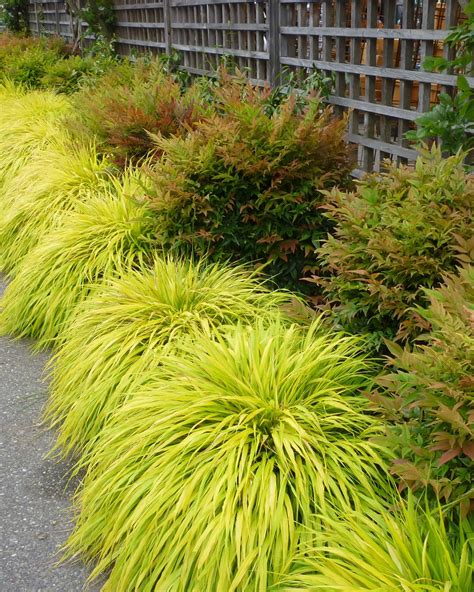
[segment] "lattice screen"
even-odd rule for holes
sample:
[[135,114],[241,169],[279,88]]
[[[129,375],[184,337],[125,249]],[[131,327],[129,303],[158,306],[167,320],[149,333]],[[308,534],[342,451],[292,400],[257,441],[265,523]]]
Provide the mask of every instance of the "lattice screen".
[[[303,76],[315,69],[331,73],[335,78],[334,93],[329,99],[337,111],[351,109],[348,137],[358,148],[359,168],[366,171],[377,167],[385,156],[411,161],[417,155],[403,137],[419,114],[428,111],[442,90],[451,91],[456,84],[456,75],[424,72],[422,66],[424,58],[431,55],[449,55],[449,51],[443,43],[449,28],[456,24],[461,12],[458,0],[177,0],[147,1],[115,0],[118,22],[116,32],[119,52],[128,54],[141,51],[166,52],[179,51],[183,68],[198,75],[213,72],[223,58],[248,73],[249,78],[258,83],[284,83],[287,69],[298,72]],[[32,1],[30,13],[33,32],[69,34],[69,18],[64,9],[64,2]],[[474,78],[469,82],[474,88]]]

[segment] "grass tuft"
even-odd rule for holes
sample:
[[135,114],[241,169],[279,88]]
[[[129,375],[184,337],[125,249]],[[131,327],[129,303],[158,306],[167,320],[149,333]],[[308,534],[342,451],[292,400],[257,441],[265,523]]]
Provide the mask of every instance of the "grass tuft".
[[[244,266],[226,267],[201,261],[196,263],[169,258],[157,258],[149,268],[133,270],[122,277],[113,278],[80,306],[75,317],[62,336],[62,342],[52,362],[52,387],[47,417],[54,426],[60,425],[58,444],[65,453],[84,448],[98,436],[106,420],[123,402],[134,381],[158,365],[162,356],[173,350],[183,337],[218,332],[230,324],[251,321],[260,316],[277,313],[281,305],[289,304],[290,294],[268,291]],[[77,351],[82,353],[79,365]]]
[[[0,191],[7,179],[12,178],[22,170],[35,152],[45,149],[53,138],[64,133],[61,124],[61,118],[72,109],[70,102],[66,97],[43,91],[28,92],[8,82],[2,82],[0,86],[0,100],[1,104],[0,117]],[[0,202],[4,199],[0,196]]]
[[99,191],[107,185],[112,170],[109,162],[98,155],[94,146],[76,144],[70,141],[66,133],[62,137],[52,140],[48,148],[33,155],[29,161],[3,188],[3,205],[0,217],[0,268],[8,275],[15,275],[16,271],[22,264],[23,259],[34,246],[53,229],[61,224],[64,212],[74,209],[83,200],[89,198],[91,192]]
[[313,533],[317,543],[302,550],[300,559],[295,562],[294,573],[283,589],[288,592],[306,590],[333,592],[440,592],[464,592],[474,589],[474,533],[472,520],[446,526],[446,519],[440,507],[434,511],[425,510],[415,503],[413,495],[409,495],[408,501],[398,500],[397,509],[364,515],[357,512],[330,512],[321,518],[324,530]]
[[110,573],[103,591],[206,590],[244,591],[269,589],[288,569],[294,552],[309,526],[314,525],[314,512],[323,510],[330,501],[340,506],[371,504],[385,484],[383,454],[371,438],[380,432],[377,421],[365,412],[366,403],[359,390],[367,386],[370,364],[359,355],[360,340],[336,334],[324,334],[318,321],[307,330],[276,320],[270,323],[261,320],[249,327],[239,326],[212,341],[204,334],[186,343],[178,355],[163,357],[162,367],[135,389],[132,398],[117,411],[91,455],[88,473],[79,499],[82,510],[76,529],[69,542],[69,555],[82,554],[98,562],[93,574]]
[[17,273],[7,288],[1,301],[0,328],[1,332],[19,336],[36,338],[38,349],[53,344],[71,317],[75,308],[90,292],[91,286],[118,272],[123,272],[134,265],[141,265],[150,255],[156,246],[154,242],[153,220],[145,204],[132,197],[134,191],[139,193],[139,173],[132,171],[124,181],[112,180],[112,187],[101,192],[92,194],[77,206],[76,210],[65,215],[61,225],[45,235],[35,248],[26,255]]

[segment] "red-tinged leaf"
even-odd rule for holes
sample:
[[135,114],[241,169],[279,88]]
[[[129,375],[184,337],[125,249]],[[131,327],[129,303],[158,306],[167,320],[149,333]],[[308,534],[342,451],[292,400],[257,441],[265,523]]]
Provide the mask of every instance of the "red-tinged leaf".
[[474,441],[463,443],[462,452],[472,460],[474,461]]
[[461,453],[461,449],[460,447],[452,449],[446,452],[442,455],[441,456],[439,460],[439,464],[440,466],[444,464],[457,457]]
[[282,242],[281,242],[279,246],[283,254],[284,253],[289,253],[287,252],[295,253],[296,250],[300,242],[296,239],[290,239]]

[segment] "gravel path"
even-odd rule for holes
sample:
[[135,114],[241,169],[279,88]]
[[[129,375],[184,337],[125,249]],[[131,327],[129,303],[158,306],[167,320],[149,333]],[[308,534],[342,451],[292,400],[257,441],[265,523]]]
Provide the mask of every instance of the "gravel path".
[[[15,341],[0,337],[0,592],[78,592],[83,590],[87,577],[87,569],[81,564],[67,564],[55,567],[59,548],[64,544],[71,526],[70,490],[66,490],[68,466],[45,458],[53,440],[53,436],[38,425],[46,394],[46,385],[40,380],[48,355],[32,355],[29,343],[22,341]],[[90,591],[97,591],[100,587],[91,587]],[[3,287],[0,282],[0,294]]]

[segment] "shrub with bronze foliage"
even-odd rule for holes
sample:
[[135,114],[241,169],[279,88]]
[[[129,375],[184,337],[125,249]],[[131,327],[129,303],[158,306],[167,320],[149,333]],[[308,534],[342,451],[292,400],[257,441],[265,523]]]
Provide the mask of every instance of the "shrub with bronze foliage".
[[393,166],[387,173],[368,176],[358,186],[356,192],[347,194],[336,190],[328,195],[327,215],[336,225],[334,233],[319,251],[325,267],[326,277],[317,279],[322,285],[338,321],[347,329],[354,332],[371,334],[375,346],[380,346],[383,338],[403,341],[420,333],[427,326],[420,315],[413,311],[413,307],[424,302],[424,288],[434,288],[443,282],[443,274],[455,271],[460,262],[469,264],[473,259],[474,248],[473,229],[474,182],[464,172],[461,154],[444,160],[439,151],[435,149],[419,158],[415,168]]
[[466,509],[474,508],[474,268],[466,268],[457,275],[447,276],[442,287],[427,292],[430,303],[427,309],[418,308],[418,313],[428,322],[431,328],[425,339],[425,343],[404,350],[392,344],[394,372],[379,378],[380,388],[371,394],[373,401],[382,408],[388,423],[387,436],[390,447],[398,452],[398,458],[391,471],[400,478],[402,483],[415,489],[426,488],[445,501],[461,498]]
[[268,108],[269,91],[242,84],[240,80],[227,79],[215,90],[214,113],[198,124],[196,130],[186,137],[159,141],[165,159],[154,175],[156,193],[152,200],[160,215],[160,231],[165,244],[186,251],[209,254],[217,260],[234,259],[268,264],[267,272],[275,276],[280,285],[301,289],[304,284],[299,280],[314,268],[314,250],[329,229],[330,223],[322,214],[320,207],[324,199],[322,191],[338,184],[346,186],[351,166],[347,147],[343,139],[345,121],[332,119],[332,113],[315,97],[309,99],[306,107],[301,111],[294,96],[287,97],[270,115]]
[[204,109],[194,98],[193,91],[183,92],[179,85],[171,76],[167,75],[158,61],[148,61],[142,60],[134,64],[130,62],[122,62],[108,72],[94,89],[88,87],[78,94],[75,101],[77,117],[69,122],[73,130],[81,130],[94,135],[106,151],[112,152],[119,162],[143,157],[156,150],[154,135],[166,136],[185,133],[200,117]]

